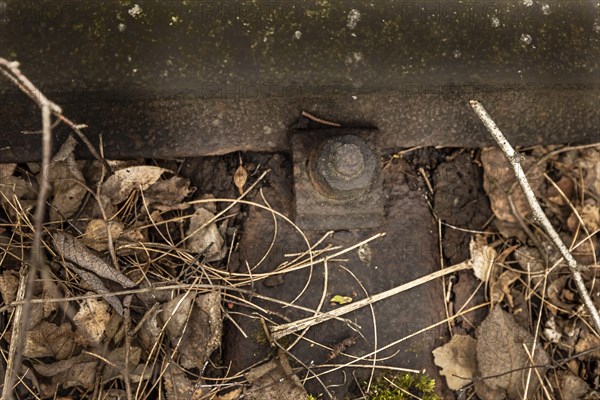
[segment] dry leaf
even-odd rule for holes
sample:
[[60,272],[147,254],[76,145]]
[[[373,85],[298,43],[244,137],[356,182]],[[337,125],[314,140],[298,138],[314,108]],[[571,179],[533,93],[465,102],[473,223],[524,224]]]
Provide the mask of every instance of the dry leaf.
[[53,386],[60,384],[63,388],[67,388],[71,387],[80,386],[86,389],[92,389],[95,383],[97,369],[99,361],[94,357],[88,354],[83,354],[50,364],[34,364],[33,367],[38,374],[47,377],[52,377]]
[[144,191],[144,197],[148,205],[152,209],[157,209],[163,212],[173,210],[181,210],[189,207],[188,203],[184,203],[184,199],[194,191],[190,186],[190,180],[179,176],[175,176],[168,179],[159,181],[150,186],[148,189]]
[[[493,377],[484,380],[481,385],[476,386],[476,391],[481,400],[494,399],[499,392],[511,399],[520,399],[524,397],[524,384],[531,364],[523,346],[525,344],[530,351],[533,343],[533,337],[529,332],[516,323],[513,316],[502,310],[500,306],[496,306],[477,329],[477,362],[480,376]],[[538,342],[533,360],[534,364],[540,366],[537,371],[542,377],[545,373],[544,367],[550,364],[550,359],[545,351]],[[536,391],[539,385],[539,381],[535,372],[531,370],[531,377],[528,396],[532,396]]]
[[[585,227],[589,232],[594,232],[600,229],[600,209],[597,205],[590,203],[586,203],[583,207],[579,206],[575,207],[578,212]],[[580,222],[575,213],[572,213],[567,221],[567,225],[569,229],[572,233],[576,233],[578,229],[580,229]]]
[[2,275],[0,275],[0,294],[5,304],[15,301],[19,283],[19,276],[17,272],[8,270],[4,270],[6,271],[2,271]]
[[547,195],[548,200],[560,206],[566,205],[568,200],[572,198],[575,192],[575,185],[572,179],[566,176],[562,176],[556,184],[560,190],[560,192],[554,185],[550,184],[548,188]]
[[510,292],[510,287],[514,282],[518,280],[519,276],[516,272],[509,270],[505,270],[500,276],[491,286],[491,290],[492,304],[496,304],[500,302],[506,296],[508,302],[511,308],[514,308],[514,304],[512,296]]
[[[136,367],[140,362],[141,356],[141,348],[132,345],[129,350],[129,358],[127,368],[125,365],[126,351],[125,347],[116,348],[108,354],[107,359],[112,363],[106,365],[103,371],[103,379],[108,380],[120,376],[125,367],[130,371],[134,371]],[[112,366],[113,364],[116,368]]]
[[[484,189],[488,195],[494,215],[500,220],[512,223],[516,223],[517,219],[513,213],[507,194],[513,184],[516,180],[511,166],[503,153],[500,149],[495,147],[483,149],[481,155],[481,161],[484,171]],[[539,189],[544,182],[543,174],[546,169],[546,163],[542,163],[534,167],[532,171],[527,171],[538,161],[533,157],[525,155],[520,163],[524,170],[527,174],[527,178],[535,194],[539,195]],[[512,193],[512,199],[516,210],[521,217],[527,216],[530,212],[530,208],[520,187],[517,183]]]
[[106,196],[111,200],[112,204],[118,204],[124,201],[134,190],[145,190],[152,185],[157,182],[161,175],[168,170],[163,168],[152,166],[133,166],[115,171],[102,185],[102,194]]
[[80,308],[73,319],[80,337],[79,342],[81,344],[98,344],[104,339],[107,326],[111,316],[108,310],[108,304],[102,300],[90,298],[85,300],[80,304]]
[[108,222],[102,219],[92,219],[88,224],[82,239],[83,244],[97,251],[104,251],[108,249],[108,230],[110,227],[110,232],[113,243],[119,238],[123,231],[124,227],[123,223],[116,221],[110,221]]
[[50,162],[49,169],[48,181],[52,188],[53,197],[50,212],[50,220],[55,221],[71,217],[78,211],[87,192],[85,186],[85,181],[79,165],[75,159],[73,152],[78,142],[70,135]]
[[53,323],[43,321],[25,334],[25,342],[23,356],[29,358],[53,357],[58,360],[62,360],[71,356],[75,348],[74,334],[71,330],[70,324],[66,323],[59,326]]
[[121,316],[123,316],[123,307],[120,301],[117,297],[112,295],[110,290],[105,286],[103,281],[96,275],[92,273],[82,269],[78,268],[70,262],[65,262],[64,265],[68,268],[75,272],[83,281],[89,285],[89,287],[98,293],[103,295],[103,297],[117,312]]
[[201,389],[196,387],[195,383],[188,379],[183,369],[179,366],[172,362],[168,366],[163,376],[163,380],[166,392],[166,396],[167,400],[198,400],[202,398],[203,393]]
[[249,372],[245,374],[245,378],[253,385],[248,389],[244,391],[244,400],[270,400],[293,399],[306,399],[308,396],[299,379],[293,372],[285,355],[280,351],[278,357],[262,365],[252,368]]
[[242,393],[242,390],[238,388],[232,391],[217,397],[213,400],[235,400],[239,399]]
[[88,249],[73,236],[65,232],[57,232],[53,234],[55,250],[63,257],[74,264],[94,273],[99,276],[113,281],[127,288],[135,287],[135,283],[107,263]]
[[[579,339],[575,347],[575,353],[581,353],[593,349],[600,348],[600,337],[599,337],[591,332],[586,327],[581,331]],[[593,359],[600,360],[600,350],[597,350],[584,355],[582,359]]]
[[461,389],[470,383],[477,372],[476,353],[476,340],[470,336],[466,335],[455,335],[448,343],[433,350],[434,362],[437,366],[441,368],[440,375],[445,376],[448,387],[452,390],[457,390]]
[[[591,389],[588,383],[572,373],[568,371],[557,371],[558,379],[558,390],[561,400],[576,400],[583,399],[584,397]],[[554,379],[550,379],[550,383],[554,383]]]
[[472,268],[475,276],[483,282],[487,282],[490,276],[491,269],[497,256],[497,253],[494,248],[488,246],[483,236],[477,236],[476,238],[471,240],[470,244],[471,262]]
[[182,366],[186,368],[203,368],[206,361],[212,352],[220,346],[222,333],[221,304],[220,295],[216,292],[197,296],[187,295],[181,295],[165,304],[163,311],[159,316],[164,325],[165,323],[168,336],[173,344],[178,344],[181,355],[180,361]]
[[247,181],[248,173],[246,169],[240,163],[240,165],[237,169],[234,174],[233,180],[235,185],[238,189],[240,195],[242,195],[244,190],[243,189]]
[[217,261],[221,259],[225,256],[224,241],[214,221],[205,225],[214,218],[213,214],[203,208],[198,208],[190,218],[188,229],[186,231],[186,236],[188,239],[186,242],[186,248],[192,252],[205,255],[207,261]]

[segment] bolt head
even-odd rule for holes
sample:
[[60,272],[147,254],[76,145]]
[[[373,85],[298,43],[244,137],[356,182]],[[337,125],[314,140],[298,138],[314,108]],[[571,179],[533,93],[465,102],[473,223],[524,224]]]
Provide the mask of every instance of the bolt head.
[[368,144],[358,137],[351,135],[347,135],[329,138],[320,144],[311,160],[310,172],[316,187],[327,196],[342,199],[353,198],[365,192],[371,185],[375,172],[375,168],[378,160]]
[[364,157],[360,149],[360,147],[352,143],[345,143],[341,144],[337,143],[332,146],[332,161],[334,170],[341,175],[347,177],[354,177],[361,173],[364,168]]

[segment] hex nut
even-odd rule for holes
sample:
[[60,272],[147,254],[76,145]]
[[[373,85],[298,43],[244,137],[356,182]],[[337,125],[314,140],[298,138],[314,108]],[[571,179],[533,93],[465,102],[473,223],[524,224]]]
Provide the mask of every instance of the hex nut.
[[356,136],[350,135],[331,137],[318,145],[309,161],[309,169],[312,181],[318,190],[329,197],[344,199],[355,197],[365,192],[371,185],[378,159],[366,142]]

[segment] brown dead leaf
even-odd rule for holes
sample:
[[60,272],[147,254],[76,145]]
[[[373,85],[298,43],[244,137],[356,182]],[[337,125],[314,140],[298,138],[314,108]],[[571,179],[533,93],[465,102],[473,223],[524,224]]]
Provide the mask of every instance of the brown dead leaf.
[[[539,253],[536,249],[525,246],[521,246],[515,250],[514,254],[517,261],[523,270],[524,271],[531,275],[531,280],[536,287],[543,279],[543,274],[545,270],[544,264],[539,255]],[[541,290],[543,286],[540,286],[536,289]]]
[[75,214],[79,209],[86,194],[85,181],[80,166],[75,159],[73,152],[78,142],[70,135],[50,162],[49,169],[48,181],[52,188],[52,206],[50,210],[50,218],[53,222],[64,218],[69,218]]
[[8,210],[9,214],[13,216],[17,214],[10,205],[14,205],[17,198],[22,208],[26,210],[34,206],[36,195],[35,191],[32,186],[32,182],[27,181],[19,177],[13,176],[5,176],[0,181],[0,206],[1,206]]
[[235,400],[239,399],[242,393],[242,390],[238,388],[232,391],[217,397],[213,400]]
[[572,179],[566,176],[562,176],[559,181],[556,182],[558,189],[553,185],[548,186],[547,196],[548,200],[560,206],[566,205],[568,200],[572,199],[575,192],[575,185]]
[[244,390],[244,399],[249,400],[269,400],[292,399],[306,399],[308,396],[299,379],[293,372],[285,355],[280,350],[278,357],[262,365],[253,368],[243,376],[253,385],[249,388]]
[[73,320],[77,328],[78,338],[78,342],[85,345],[90,344],[98,344],[102,342],[105,336],[107,325],[111,317],[108,311],[108,304],[100,299],[92,299],[85,299],[80,305],[80,308],[74,317]]
[[448,343],[433,350],[434,362],[437,366],[441,368],[440,375],[445,376],[448,387],[452,390],[457,390],[461,389],[470,383],[477,372],[476,353],[476,340],[470,336],[466,335],[455,335]]
[[2,183],[5,178],[12,176],[14,172],[16,169],[17,164],[15,163],[0,163],[0,183]]
[[102,194],[108,197],[114,205],[121,203],[135,190],[145,190],[158,181],[161,175],[168,170],[154,166],[141,165],[143,166],[133,166],[115,171],[102,185]]
[[99,361],[91,355],[85,354],[72,357],[50,364],[34,364],[33,367],[37,374],[46,377],[52,377],[53,386],[61,385],[64,388],[80,386],[86,389],[92,389],[95,383],[97,369]]
[[129,358],[127,367],[125,365],[126,351],[125,347],[117,348],[110,352],[106,358],[112,363],[106,365],[103,372],[103,379],[108,380],[120,376],[125,368],[129,369],[129,371],[134,371],[136,367],[140,362],[141,356],[141,347],[131,346],[129,350]]
[[188,379],[183,369],[179,366],[172,362],[170,362],[163,376],[163,380],[166,392],[167,400],[198,400],[202,398],[203,393],[201,388],[196,388],[195,383]]
[[[583,207],[579,206],[575,207],[579,214],[584,225],[588,232],[592,232],[597,231],[600,227],[600,208],[596,205],[590,202],[583,205]],[[567,221],[567,225],[569,229],[572,233],[576,233],[579,228],[580,230],[580,222],[575,213],[573,212],[570,216]]]
[[65,232],[57,232],[53,234],[54,246],[58,253],[67,260],[99,276],[113,281],[126,288],[134,287],[135,283],[107,263],[88,249],[73,236]]
[[[516,323],[513,316],[502,310],[500,306],[496,306],[477,329],[477,359],[479,374],[484,377],[494,377],[485,379],[482,383],[485,388],[476,387],[477,395],[484,400],[495,398],[499,392],[510,399],[520,399],[524,397],[524,383],[529,372],[530,361],[524,349],[524,343],[530,351],[533,343],[533,338],[531,334]],[[535,349],[534,364],[539,366],[538,371],[540,375],[544,376],[544,367],[550,363],[550,359],[546,352],[538,343]],[[540,383],[536,375],[532,370],[528,396],[531,396],[537,389]]]
[[178,344],[181,357],[181,365],[185,368],[203,368],[204,364],[212,352],[221,345],[222,326],[220,302],[220,295],[215,292],[194,297],[190,295],[181,295],[165,304],[163,311],[159,316],[166,328],[168,336],[173,344]]
[[[593,349],[600,348],[600,337],[591,332],[585,327],[581,332],[575,348],[575,353],[582,353]],[[600,360],[600,349],[586,354],[580,357],[584,359],[593,359]]]
[[496,281],[492,284],[491,289],[492,304],[496,304],[502,301],[505,296],[511,308],[514,308],[513,298],[510,292],[510,286],[518,280],[519,276],[516,272],[509,270],[505,270]]
[[162,328],[163,324],[159,324],[158,315],[162,310],[155,308],[151,308],[146,311],[146,315],[144,315],[145,321],[141,327],[139,331],[137,336],[140,343],[143,349],[150,353],[156,344],[158,343],[162,333]]
[[234,174],[233,180],[235,185],[238,189],[240,195],[242,195],[244,190],[243,188],[247,181],[248,173],[244,166],[240,164],[240,165],[237,169]]
[[69,269],[73,271],[77,275],[92,289],[98,293],[103,295],[103,297],[117,312],[121,316],[123,316],[123,307],[120,300],[115,296],[112,295],[110,290],[105,286],[103,281],[96,275],[83,269],[78,268],[73,264],[69,262],[65,262],[64,265]]
[[91,248],[97,251],[106,251],[108,248],[108,230],[110,227],[110,232],[113,243],[119,238],[123,231],[124,227],[123,223],[116,221],[110,221],[108,222],[102,219],[92,219],[88,224],[82,239],[82,243]]
[[190,206],[183,200],[195,190],[190,187],[190,183],[189,179],[177,176],[175,176],[168,179],[159,181],[150,186],[144,193],[145,200],[151,209],[157,209],[163,212],[173,210],[181,210],[186,209]]
[[485,238],[481,234],[470,241],[471,264],[475,276],[483,282],[487,282],[489,279],[492,267],[497,257],[497,253],[494,248],[487,245]]
[[[556,388],[559,395],[559,400],[576,400],[583,399],[584,397],[591,389],[587,382],[572,373],[568,371],[557,371],[558,379],[558,384]],[[551,379],[550,382],[554,383],[555,379]]]
[[217,261],[222,259],[226,253],[224,246],[224,241],[217,227],[215,222],[207,223],[214,218],[213,214],[203,208],[198,208],[190,218],[188,229],[186,231],[186,237],[188,237],[186,244],[187,249],[192,252],[205,255],[207,261]]
[[29,358],[53,357],[58,360],[62,360],[71,356],[75,348],[74,334],[69,323],[65,323],[58,326],[53,323],[43,321],[25,334],[25,342],[23,356]]
[[1,276],[0,274],[0,293],[5,303],[9,303],[15,301],[19,283],[19,274],[14,271],[7,270],[3,271]]
[[[500,220],[512,223],[516,223],[517,219],[513,213],[507,194],[509,190],[515,181],[515,177],[510,164],[501,150],[495,147],[483,149],[481,155],[481,161],[484,171],[484,189],[488,195],[494,215]],[[531,156],[524,156],[521,165],[527,174],[527,178],[536,196],[540,194],[540,188],[544,182],[543,174],[546,169],[546,163],[542,163],[534,167],[532,171],[527,172],[536,162],[535,158]],[[530,213],[530,209],[525,197],[519,185],[515,185],[512,195],[513,202],[516,210],[523,219]]]

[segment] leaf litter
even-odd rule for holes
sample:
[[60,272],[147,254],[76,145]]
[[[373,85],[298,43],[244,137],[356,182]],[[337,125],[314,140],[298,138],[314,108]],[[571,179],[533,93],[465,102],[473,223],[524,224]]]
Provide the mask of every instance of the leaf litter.
[[[120,162],[108,161],[115,171],[108,173],[98,161],[86,162],[75,160],[73,153],[77,142],[68,138],[51,162],[49,209],[50,213],[45,240],[49,279],[35,285],[32,308],[28,316],[22,354],[29,369],[25,376],[28,384],[17,386],[17,396],[51,398],[70,393],[86,399],[99,389],[109,397],[153,398],[162,389],[167,399],[237,399],[246,391],[246,398],[276,399],[281,391],[307,396],[286,359],[249,371],[247,377],[223,377],[230,385],[210,385],[202,374],[221,345],[223,330],[222,294],[220,290],[196,288],[185,270],[202,268],[209,272],[208,280],[230,284],[221,271],[206,263],[218,263],[229,253],[223,237],[230,221],[218,213],[216,201],[193,205],[189,202],[195,191],[188,179],[173,174],[170,169],[134,161]],[[34,164],[23,174],[15,164],[0,165],[0,191],[2,208],[9,218],[29,221],[37,184],[34,177],[42,171]],[[5,269],[0,276],[0,294],[4,305],[3,312],[10,312],[21,278],[17,270]],[[6,232],[19,240],[9,239],[3,227],[0,236],[4,257],[15,252],[31,239],[28,232],[15,223]],[[241,192],[249,179],[246,169],[242,165],[233,176]],[[178,285],[170,290],[154,292],[154,288],[174,282]],[[10,344],[12,329],[6,329],[0,338]],[[209,199],[215,197],[205,193],[196,198]],[[129,290],[134,298],[117,294]],[[61,298],[78,298],[70,301],[55,301]],[[183,284],[194,290],[177,289]],[[152,377],[159,377],[158,388]]]
[[[35,289],[23,354],[29,370],[18,390],[24,398],[33,393],[48,399],[70,392],[75,398],[88,398],[95,390],[119,398],[153,398],[160,390],[167,399],[281,399],[283,394],[300,399],[309,397],[283,350],[242,375],[213,377],[205,374],[210,365],[218,361],[224,318],[223,297],[242,299],[235,288],[253,281],[252,272],[232,274],[222,267],[231,251],[226,242],[232,215],[211,193],[195,193],[188,180],[173,173],[176,168],[129,162],[110,162],[115,173],[88,174],[102,169],[100,163],[76,161],[73,155],[74,144],[67,141],[52,161],[54,168],[45,243],[50,275],[56,286],[40,285]],[[489,315],[476,327],[453,327],[452,340],[432,352],[449,389],[486,399],[534,397],[549,391],[563,394],[561,398],[579,398],[595,394],[594,377],[598,370],[600,341],[581,315],[578,299],[555,252],[537,230],[515,236],[522,223],[529,224],[529,212],[502,158],[489,149],[481,152],[485,188],[496,219],[494,236],[473,233],[470,245],[470,259],[464,263],[485,288]],[[546,199],[546,208],[566,239],[582,249],[581,258],[594,265],[598,225],[598,150],[589,148],[572,150],[536,149],[525,155],[540,199]],[[14,165],[0,165],[0,202],[9,221],[28,221],[37,188],[35,165],[28,172]],[[12,222],[0,232],[2,251],[13,255],[31,241],[28,230]],[[10,313],[20,279],[16,269],[2,271],[0,282],[3,312]],[[241,195],[256,178],[240,163],[231,179]],[[333,346],[329,359],[334,359],[358,340],[353,336]],[[358,246],[358,257],[369,267],[371,251],[367,243]],[[43,303],[57,291],[74,300]],[[12,332],[8,328],[1,338],[10,342]],[[213,288],[196,285],[200,277]],[[214,283],[230,287],[231,291],[220,290]],[[595,268],[586,275],[592,283]],[[547,183],[554,178],[558,189]],[[341,295],[340,302],[353,299]],[[556,356],[570,353],[570,359]],[[552,167],[553,176],[544,175]]]
[[[463,324],[454,326],[451,340],[433,351],[435,362],[449,387],[460,399],[470,395],[483,400],[537,398],[586,399],[599,398],[600,336],[581,313],[582,305],[566,265],[554,247],[540,231],[530,217],[530,210],[503,154],[495,148],[481,150],[480,157],[484,179],[483,184],[495,217],[491,225],[498,230],[490,235],[473,232],[470,248],[471,258],[463,263],[473,266],[473,272],[485,290],[485,298],[472,293],[468,299],[479,299],[478,302],[455,304],[453,312],[464,312],[465,307],[486,306],[490,310],[486,318],[476,326]],[[597,286],[597,255],[600,220],[598,189],[600,184],[600,151],[597,145],[574,147],[531,148],[521,154],[521,162],[538,199],[542,202],[545,212],[580,264],[587,266],[584,275],[590,289]],[[600,306],[599,296],[594,293],[596,306]]]

